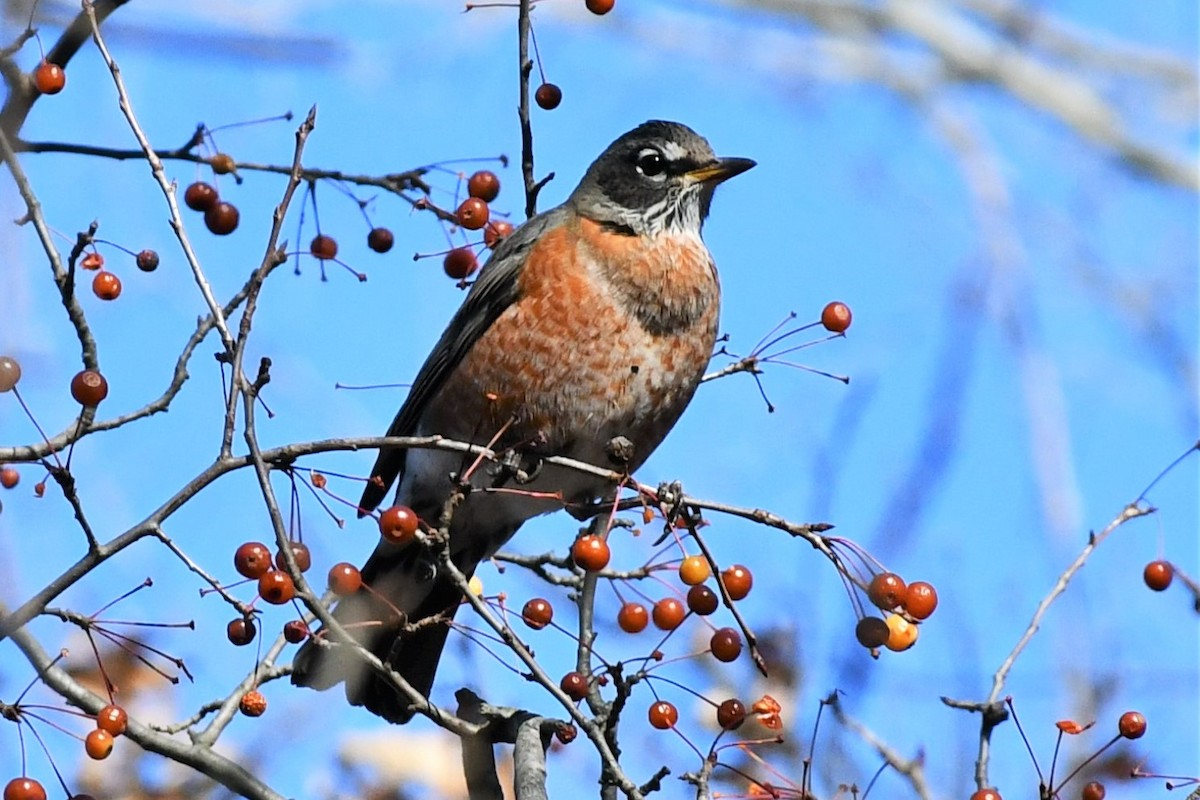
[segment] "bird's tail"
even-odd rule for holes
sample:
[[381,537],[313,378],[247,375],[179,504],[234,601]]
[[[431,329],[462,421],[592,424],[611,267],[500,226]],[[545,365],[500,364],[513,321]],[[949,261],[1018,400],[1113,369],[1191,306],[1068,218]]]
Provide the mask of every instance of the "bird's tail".
[[[397,551],[386,551],[382,545],[363,567],[364,588],[340,600],[332,614],[358,644],[366,648],[405,679],[419,694],[429,695],[452,620],[462,597],[456,585],[435,575],[420,546]],[[293,662],[292,683],[322,691],[344,682],[347,700],[399,725],[412,718],[409,700],[386,678],[362,660],[351,643],[341,642],[319,630],[298,652]]]

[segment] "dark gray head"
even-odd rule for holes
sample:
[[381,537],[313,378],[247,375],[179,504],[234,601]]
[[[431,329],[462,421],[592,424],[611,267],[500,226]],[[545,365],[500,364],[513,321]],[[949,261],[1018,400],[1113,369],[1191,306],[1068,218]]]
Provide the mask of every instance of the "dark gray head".
[[675,122],[649,121],[619,137],[593,163],[568,201],[584,216],[645,235],[656,235],[664,231],[698,234],[707,215],[715,188],[723,181],[753,167],[756,162],[743,158],[717,158],[707,141],[687,126]]

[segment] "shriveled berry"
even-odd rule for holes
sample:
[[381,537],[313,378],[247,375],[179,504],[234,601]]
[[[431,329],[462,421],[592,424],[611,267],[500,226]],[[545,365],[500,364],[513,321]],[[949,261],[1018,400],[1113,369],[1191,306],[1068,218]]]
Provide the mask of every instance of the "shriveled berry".
[[272,567],[272,560],[270,551],[264,543],[250,541],[239,546],[234,555],[234,565],[237,572],[244,577],[252,579],[258,579]]
[[489,204],[498,196],[500,189],[500,181],[495,173],[487,170],[480,170],[471,175],[467,182],[468,194],[472,197],[478,198]]
[[1173,581],[1174,571],[1173,565],[1169,562],[1164,560],[1157,560],[1148,563],[1143,572],[1143,578],[1146,585],[1154,591],[1160,592],[1166,590]]
[[122,734],[126,731],[128,720],[127,712],[121,706],[110,704],[103,707],[96,717],[97,727],[108,732],[114,737]]
[[743,724],[746,716],[746,709],[743,703],[735,697],[724,701],[718,705],[716,713],[719,727],[728,731],[735,730]]
[[685,585],[692,586],[699,585],[710,577],[711,571],[708,561],[702,555],[693,555],[685,558],[681,561],[678,571],[680,579]]
[[447,253],[443,261],[443,269],[450,278],[457,280],[463,280],[475,272],[478,267],[478,262],[474,251],[468,247],[460,247],[452,250]]
[[6,785],[3,794],[3,800],[47,800],[47,794],[43,786],[38,781],[25,777],[11,779]]
[[875,574],[868,586],[867,592],[869,600],[881,610],[890,610],[903,605],[907,589],[905,582],[896,573],[886,572]]
[[690,610],[700,616],[706,616],[715,612],[719,605],[719,598],[713,590],[702,584],[690,587],[687,596],[687,605]]
[[412,509],[404,505],[394,505],[386,510],[380,515],[379,528],[382,537],[395,544],[404,545],[413,541],[419,529],[419,519]]
[[242,696],[239,702],[239,711],[244,715],[250,717],[258,717],[265,713],[267,709],[267,701],[264,695],[259,691],[255,689],[247,692]]
[[589,534],[576,539],[572,546],[571,553],[573,562],[585,570],[594,572],[604,569],[609,563],[611,556],[611,550],[606,540],[601,535]]
[[[310,567],[312,562],[311,553],[308,547],[303,542],[295,541],[291,541],[290,544],[296,564],[301,573],[307,572]],[[275,554],[273,562],[275,567],[281,570],[285,570],[286,564],[283,551],[279,550]]]
[[195,182],[188,186],[184,194],[184,202],[191,210],[206,212],[217,204],[219,199],[218,191],[212,185],[205,182]]
[[329,569],[328,577],[328,588],[337,595],[343,597],[357,592],[363,584],[361,574],[358,568],[348,562],[340,562]]
[[295,595],[295,588],[293,580],[289,574],[280,570],[272,569],[260,577],[258,583],[259,594],[265,602],[275,605],[282,605],[292,600]]
[[1144,716],[1140,712],[1134,711],[1127,711],[1119,718],[1118,727],[1120,736],[1131,740],[1140,738],[1145,734],[1147,727],[1147,722]]
[[835,333],[842,333],[850,327],[852,320],[852,314],[850,308],[844,303],[835,301],[827,304],[821,312],[821,323],[829,331]]
[[116,275],[109,271],[101,270],[94,277],[92,284],[92,288],[94,293],[99,299],[109,301],[117,299],[120,295],[122,290],[122,284],[120,280]]
[[1093,781],[1086,784],[1081,791],[1081,800],[1104,800],[1106,794],[1106,790],[1104,784],[1098,781]]
[[552,83],[547,82],[542,84],[535,90],[535,100],[539,107],[545,110],[552,110],[558,107],[562,100],[562,91],[558,86]]
[[108,396],[108,384],[102,374],[94,370],[83,370],[75,375],[71,382],[70,389],[73,398],[83,406],[96,406]]
[[224,153],[216,153],[209,161],[211,167],[214,173],[221,175],[229,174],[235,171],[236,167],[236,163],[231,155]]
[[250,644],[255,638],[257,632],[256,627],[252,620],[244,617],[239,617],[230,621],[227,625],[227,637],[231,643],[237,646],[244,646]]
[[904,608],[914,619],[923,620],[931,616],[937,606],[938,598],[935,588],[927,582],[917,581],[908,585],[904,600]]
[[0,393],[10,391],[16,386],[20,379],[22,371],[18,361],[9,356],[0,356]]
[[4,466],[0,468],[0,486],[6,489],[11,489],[17,486],[20,480],[20,474],[16,469],[9,466]]
[[617,616],[617,621],[620,628],[627,633],[638,633],[645,629],[649,622],[649,615],[646,609],[642,604],[634,602],[626,602],[621,607]]
[[143,249],[137,254],[135,259],[138,269],[144,272],[152,272],[156,270],[160,262],[159,256],[156,251],[149,249]]
[[553,608],[550,602],[542,598],[534,598],[526,602],[522,610],[522,618],[528,627],[535,630],[541,630],[551,623],[553,616]]
[[219,200],[204,212],[204,218],[206,226],[211,233],[218,235],[228,235],[235,231],[240,221],[240,211],[231,203]]
[[310,253],[319,260],[330,260],[336,258],[338,247],[336,240],[329,235],[319,234],[314,237],[310,243]]
[[725,627],[717,630],[710,639],[710,650],[718,660],[727,663],[736,660],[740,654],[743,646],[740,634],[732,628]]
[[587,694],[587,682],[583,675],[575,670],[566,674],[560,682],[560,689],[570,698],[575,701],[579,701],[585,698]]
[[669,631],[679,627],[686,615],[685,606],[677,599],[673,597],[668,597],[660,600],[654,605],[652,615],[655,626],[661,630]]
[[657,701],[650,706],[648,713],[648,718],[651,725],[657,729],[666,730],[675,726],[678,721],[678,712],[674,705],[665,701]]
[[455,213],[456,222],[462,227],[469,230],[478,230],[483,228],[487,223],[490,215],[487,203],[478,197],[469,197],[460,204]]
[[899,614],[889,614],[885,621],[889,631],[889,635],[885,645],[889,650],[900,652],[908,649],[914,645],[918,637],[919,627]]
[[61,92],[65,86],[66,79],[65,72],[61,66],[47,61],[43,59],[34,70],[34,82],[39,92],[43,94],[52,95]]
[[85,254],[79,263],[81,267],[86,270],[93,271],[99,270],[104,266],[105,260],[103,256],[98,252],[92,251]]
[[890,629],[885,621],[881,618],[868,616],[860,619],[856,625],[855,632],[856,638],[860,644],[867,648],[874,649],[885,645],[890,635]]
[[368,234],[367,241],[369,248],[378,253],[385,253],[391,250],[394,244],[394,235],[388,228],[382,227],[374,227]]
[[94,760],[104,760],[111,754],[114,744],[114,737],[108,731],[98,728],[88,732],[84,742],[87,755]]
[[514,226],[509,222],[505,220],[493,220],[484,228],[484,243],[488,248],[493,248],[503,239],[513,232]]
[[309,634],[309,630],[307,624],[301,620],[292,620],[284,624],[283,630],[283,634],[286,641],[293,644],[299,643],[305,640]]
[[753,583],[753,577],[751,571],[743,565],[735,564],[722,571],[721,579],[731,599],[737,601],[744,599],[752,589]]

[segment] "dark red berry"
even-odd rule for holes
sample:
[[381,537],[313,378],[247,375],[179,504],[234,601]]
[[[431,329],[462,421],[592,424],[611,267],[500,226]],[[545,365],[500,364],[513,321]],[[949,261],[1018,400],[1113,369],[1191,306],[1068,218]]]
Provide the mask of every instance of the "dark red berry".
[[478,264],[474,251],[468,247],[462,247],[451,250],[444,258],[443,267],[446,274],[454,280],[464,280],[476,271]]
[[234,554],[234,566],[238,573],[244,577],[252,579],[258,579],[270,569],[272,565],[271,553],[265,544],[251,541],[240,545]]
[[543,109],[548,110],[552,110],[558,107],[562,99],[562,91],[556,84],[546,82],[540,85],[535,92],[535,102]]
[[500,189],[500,182],[495,173],[487,170],[482,170],[474,173],[468,180],[468,194],[472,197],[478,198],[489,204],[498,196]]
[[239,617],[230,621],[227,626],[227,637],[231,643],[237,646],[243,646],[250,643],[254,640],[256,633],[256,627],[252,620],[243,617]]
[[368,234],[367,241],[369,248],[378,253],[386,253],[394,246],[394,235],[388,228],[382,227],[375,227]]
[[136,264],[139,270],[146,272],[152,272],[156,270],[160,262],[159,256],[156,251],[149,249],[144,249],[136,255]]
[[195,182],[186,188],[184,196],[184,202],[191,210],[206,212],[217,204],[219,198],[217,190],[210,184],[203,182]]
[[211,207],[205,211],[204,218],[206,226],[214,235],[228,235],[235,231],[240,221],[240,213],[234,205],[225,201],[218,201]]
[[108,385],[106,379],[96,370],[83,370],[75,375],[71,382],[71,394],[76,401],[85,406],[96,406],[108,396]]

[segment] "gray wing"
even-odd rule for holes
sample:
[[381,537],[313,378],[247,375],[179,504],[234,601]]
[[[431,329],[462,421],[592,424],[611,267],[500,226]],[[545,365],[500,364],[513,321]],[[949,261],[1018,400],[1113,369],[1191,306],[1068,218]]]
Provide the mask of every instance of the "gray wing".
[[[437,393],[453,370],[505,309],[519,298],[518,279],[529,251],[544,230],[560,223],[566,211],[560,206],[532,218],[502,241],[485,264],[463,303],[420,369],[405,401],[387,431],[387,436],[408,436],[414,433],[427,405]],[[359,504],[359,517],[374,509],[382,502],[392,484],[403,473],[406,450],[382,447],[371,473],[373,480],[368,482]]]

